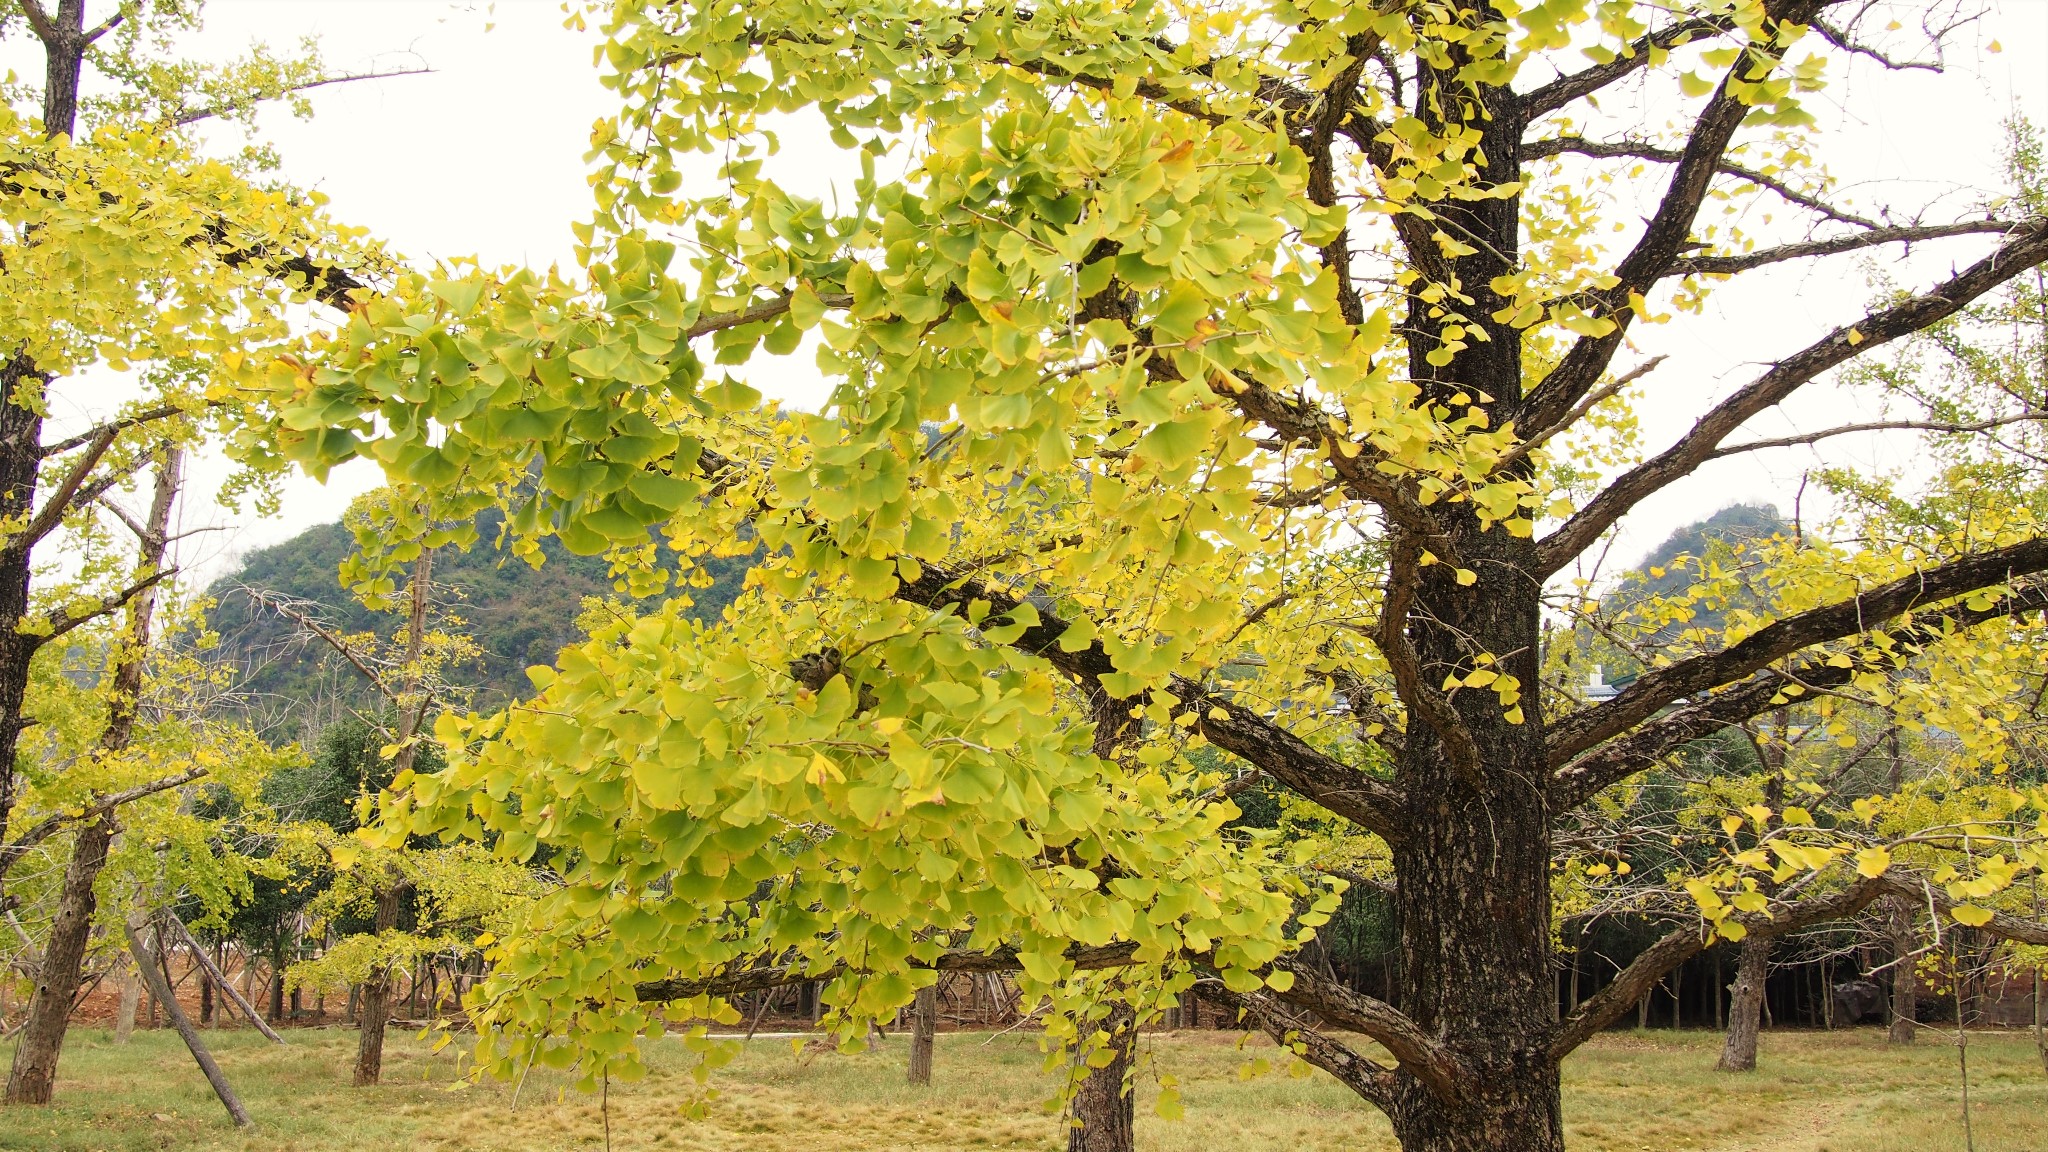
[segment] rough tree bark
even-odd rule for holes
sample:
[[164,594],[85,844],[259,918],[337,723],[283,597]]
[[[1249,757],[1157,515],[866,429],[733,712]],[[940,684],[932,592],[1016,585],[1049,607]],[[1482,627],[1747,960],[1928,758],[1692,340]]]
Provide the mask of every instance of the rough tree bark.
[[[58,908],[5,1091],[6,1104],[47,1104],[51,1099],[62,1046],[81,979],[97,906],[95,887],[118,829],[117,809],[111,808],[78,833],[66,868]],[[146,655],[152,636],[155,588],[143,588],[129,601],[126,632],[110,679],[109,714],[99,742],[103,751],[114,755],[126,750],[132,741]],[[152,503],[140,534],[136,572],[144,577],[161,569],[168,544],[170,516],[181,481],[181,449],[167,445],[156,476]]]
[[1735,981],[1731,989],[1728,1026],[1717,1068],[1723,1072],[1752,1072],[1756,1066],[1760,1027],[1772,945],[1771,938],[1758,936],[1743,941]]
[[936,1030],[938,1019],[938,990],[936,984],[920,989],[916,994],[912,1008],[909,1061],[907,1074],[908,1082],[914,1085],[930,1085],[932,1077]]
[[[24,712],[32,660],[43,639],[19,628],[28,617],[34,536],[26,530],[14,532],[0,548],[0,833],[6,832],[18,792],[15,765],[20,736],[30,723]],[[51,380],[25,352],[15,352],[0,369],[0,522],[30,523],[42,464],[42,415],[33,405]],[[83,0],[63,0],[57,12],[34,29],[45,48],[44,129],[48,140],[73,133],[85,42]]]
[[1134,1060],[1137,1033],[1135,1011],[1125,1004],[1115,1004],[1100,1027],[1109,1034],[1109,1063],[1088,1070],[1074,1099],[1067,1152],[1132,1152],[1135,1146],[1134,1135],[1135,1112],[1134,1097],[1126,1082]]

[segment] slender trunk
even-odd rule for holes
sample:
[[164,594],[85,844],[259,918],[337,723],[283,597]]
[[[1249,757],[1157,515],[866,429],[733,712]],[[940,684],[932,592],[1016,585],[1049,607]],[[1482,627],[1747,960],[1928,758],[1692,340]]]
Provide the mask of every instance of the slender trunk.
[[[17,1046],[4,1097],[6,1104],[48,1104],[65,1035],[83,972],[83,965],[97,907],[95,888],[118,829],[115,812],[110,810],[78,833],[65,872],[57,915],[54,920],[21,1040]],[[103,751],[114,755],[125,751],[133,739],[137,703],[143,684],[144,660],[152,638],[154,587],[139,591],[128,603],[125,635],[120,639],[110,681],[109,713],[99,741]],[[181,480],[181,451],[167,447],[156,476],[152,503],[139,543],[136,574],[144,577],[162,568],[168,543],[170,515]]]
[[271,959],[271,971],[268,983],[270,1018],[274,1025],[280,1025],[286,1023],[284,991],[285,957],[282,945],[273,952]]
[[116,1044],[125,1045],[130,1041],[139,1009],[143,983],[138,973],[129,966],[129,961],[120,961],[121,993],[116,1015],[114,1039]]
[[[379,1082],[386,1028],[390,1014],[391,969],[386,966],[361,985],[359,1046],[353,1074],[353,1084],[358,1087],[374,1086]],[[375,927],[378,934],[387,933],[395,927],[400,903],[406,893],[405,885],[393,882],[381,888],[377,896]]]
[[1752,936],[1743,942],[1735,982],[1731,989],[1728,1024],[1722,1053],[1717,1066],[1721,1071],[1736,1072],[1754,1071],[1756,1065],[1759,1028],[1763,1011],[1771,948],[1770,938]]
[[1134,1152],[1135,1101],[1127,1081],[1134,1059],[1137,1034],[1135,1011],[1121,1003],[1113,1005],[1101,1027],[1108,1033],[1110,1060],[1100,1067],[1089,1068],[1073,1103],[1074,1120],[1069,1132],[1068,1152]]
[[46,1105],[51,1101],[65,1031],[78,987],[96,906],[92,887],[104,863],[116,829],[110,814],[90,824],[78,834],[64,880],[49,945],[44,952],[25,1025],[19,1037],[5,1093],[6,1104]]
[[200,1036],[173,997],[172,989],[153,964],[135,922],[131,920],[123,925],[129,950],[139,966],[155,997],[163,1003],[171,1021],[237,1127],[246,1128],[252,1126],[252,1121]]
[[[400,775],[410,769],[416,756],[418,735],[428,703],[420,691],[420,664],[423,654],[431,587],[432,550],[423,550],[412,573],[406,641],[406,683],[400,710],[395,771]],[[352,1081],[359,1087],[377,1084],[381,1073],[382,1050],[390,1009],[391,970],[386,966],[361,988],[359,1048]],[[395,929],[400,905],[410,894],[410,885],[395,875],[379,883],[375,930],[380,936]]]
[[1912,927],[1913,909],[1902,897],[1890,897],[1887,901],[1890,906],[1890,929],[1894,958],[1892,969],[1892,1017],[1887,1039],[1890,1044],[1911,1044],[1916,1038],[1918,1001],[1917,946]]
[[910,1053],[908,1071],[908,1082],[914,1085],[927,1085],[931,1084],[938,1012],[938,997],[936,984],[918,990],[913,1004]]

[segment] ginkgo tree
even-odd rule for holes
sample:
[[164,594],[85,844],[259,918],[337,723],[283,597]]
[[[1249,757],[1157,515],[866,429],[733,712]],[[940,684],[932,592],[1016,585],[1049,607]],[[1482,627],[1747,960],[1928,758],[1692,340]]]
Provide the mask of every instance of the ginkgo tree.
[[[398,782],[386,835],[444,832],[521,861],[543,851],[559,873],[474,997],[485,1066],[576,1065],[590,1082],[640,1069],[632,1040],[766,984],[818,977],[847,1036],[948,969],[1009,967],[1056,1008],[1049,1031],[1099,1058],[1113,1002],[1150,1013],[1189,987],[1238,1009],[1387,1113],[1407,1150],[1561,1148],[1560,1062],[1708,941],[1837,919],[1922,879],[1805,824],[1701,879],[1699,919],[1658,942],[1602,992],[1559,1017],[1552,931],[1553,828],[1685,743],[1822,691],[1881,692],[1891,671],[1980,626],[2021,628],[2048,603],[2048,545],[2025,506],[1939,531],[1785,556],[1766,606],[1675,642],[1613,699],[1591,703],[1542,681],[1545,589],[1649,498],[1745,442],[1753,418],[2048,260],[2048,223],[2021,196],[1954,218],[1848,206],[1812,162],[1810,95],[1849,59],[1912,51],[1872,8],[1812,0],[1555,3],[1094,0],[1057,4],[618,0],[601,55],[621,109],[601,125],[579,274],[453,265],[360,289],[326,330],[225,363],[276,415],[241,447],[319,470],[367,456],[402,489],[375,560],[397,568],[426,548],[467,544],[466,517],[507,506],[509,546],[531,553],[540,536],[610,557],[633,590],[677,589],[669,605],[615,621],[535,675],[536,698],[493,716],[442,719],[447,769]],[[1947,242],[1955,268],[1879,298],[1841,327],[1740,352],[1754,375],[1717,400],[1658,384],[1630,340],[1750,270]],[[1390,1002],[1355,993],[1291,958],[1337,899],[1305,851],[1227,826],[1235,807],[1189,754],[1208,745],[1386,843],[1400,930],[1401,982]],[[692,557],[759,548],[748,590],[714,626],[685,616]],[[843,149],[848,178],[829,202],[779,183],[778,137],[807,130]],[[764,403],[747,367],[810,345],[832,391],[817,412]],[[1623,415],[1636,392],[1700,414],[1674,442],[1642,450]],[[1666,126],[1615,124],[1596,104],[1624,87],[1671,111]],[[1998,717],[1967,693],[1943,706],[1982,725]],[[1931,903],[1976,918],[1983,908],[1933,887]]]
[[[230,392],[208,395],[207,378],[215,354],[288,332],[291,305],[358,284],[343,268],[376,264],[375,250],[323,220],[317,198],[273,182],[261,148],[222,158],[205,153],[199,125],[251,117],[255,108],[323,83],[359,78],[326,70],[315,54],[282,57],[260,47],[238,60],[200,61],[178,52],[178,41],[199,24],[200,0],[127,1],[89,6],[82,0],[15,0],[0,7],[0,40],[25,42],[42,58],[41,76],[0,88],[0,422],[0,828],[2,840],[24,788],[16,763],[23,732],[37,722],[27,698],[32,664],[45,646],[86,624],[108,617],[172,573],[168,562],[127,581],[128,568],[59,563],[54,555],[110,522],[105,497],[160,456],[165,442],[189,448],[221,429],[243,427]],[[227,495],[261,494],[264,479],[247,473],[228,485]],[[19,853],[0,846],[0,882]],[[89,823],[101,814],[88,803],[74,818]]]

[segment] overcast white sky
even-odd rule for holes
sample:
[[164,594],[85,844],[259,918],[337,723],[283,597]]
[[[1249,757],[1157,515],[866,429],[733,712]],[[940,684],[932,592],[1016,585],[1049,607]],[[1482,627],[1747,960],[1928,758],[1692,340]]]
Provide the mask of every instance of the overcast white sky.
[[[585,163],[590,127],[610,106],[592,61],[593,35],[565,30],[559,0],[212,0],[204,44],[224,55],[257,38],[285,45],[306,34],[320,37],[330,64],[355,69],[429,65],[433,74],[333,87],[314,93],[315,119],[267,116],[264,134],[279,148],[291,181],[324,191],[337,218],[366,227],[414,258],[479,255],[486,264],[570,262],[569,223],[586,215]],[[1930,219],[1963,217],[1974,196],[1956,190],[1997,186],[2001,120],[2016,107],[2048,120],[2048,0],[2003,0],[1978,28],[1959,35],[1946,74],[1886,74],[1866,65],[1835,73],[1831,87],[1808,102],[1829,128],[1820,156],[1861,205],[1943,203]],[[1717,295],[1707,314],[1643,332],[1640,355],[1671,354],[1648,384],[1644,426],[1649,447],[1661,446],[1690,422],[1710,395],[1735,388],[1772,357],[1791,351],[1859,312],[1871,293],[1855,260],[1838,258],[1815,269],[1777,274],[1760,286]],[[1657,499],[1635,516],[1614,556],[1630,561],[1680,523],[1738,500],[1772,500],[1787,509],[1812,452],[1792,451],[1727,461]],[[327,487],[295,480],[281,520],[228,517],[195,504],[187,519],[223,524],[187,562],[217,574],[237,555],[332,518],[376,478],[360,467],[340,472]],[[1842,416],[1843,398],[1819,394],[1758,423],[1762,436],[1822,427]],[[1965,241],[1926,249],[1894,272],[1917,286],[1977,257],[1985,246]],[[815,401],[820,392],[801,353],[758,382],[795,402]],[[1894,445],[1870,440],[1829,448],[1878,468],[1902,464]],[[1995,39],[2003,52],[1980,51]]]

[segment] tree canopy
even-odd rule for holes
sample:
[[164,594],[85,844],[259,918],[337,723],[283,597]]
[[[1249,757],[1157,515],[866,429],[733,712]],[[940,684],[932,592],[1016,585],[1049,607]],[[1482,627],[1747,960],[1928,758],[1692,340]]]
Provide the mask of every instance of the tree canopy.
[[[1871,365],[1882,348],[1971,322],[1965,311],[2048,258],[2024,130],[2009,194],[1957,215],[1850,208],[1812,160],[1810,98],[1846,59],[1912,51],[1874,9],[1814,0],[1297,3],[618,0],[601,57],[620,108],[596,133],[594,199],[574,273],[447,264],[330,294],[335,319],[312,335],[221,357],[235,395],[270,406],[238,443],[252,462],[377,460],[394,486],[369,558],[372,586],[429,548],[477,544],[476,514],[506,509],[506,546],[603,555],[638,594],[705,582],[701,557],[754,553],[745,592],[714,623],[692,619],[681,597],[606,624],[535,677],[535,698],[492,715],[443,717],[448,767],[396,780],[384,834],[468,837],[517,862],[546,846],[561,873],[475,995],[486,1065],[575,1064],[590,1079],[638,1070],[631,1040],[749,988],[819,976],[845,1036],[950,968],[1008,967],[1057,1006],[1052,1035],[1100,1046],[1112,1002],[1151,1012],[1189,987],[1237,1009],[1388,1113],[1406,1149],[1561,1148],[1558,1061],[1716,936],[1771,935],[1850,914],[1894,889],[2012,931],[1972,894],[2040,865],[2036,846],[1911,874],[1854,824],[1820,828],[1803,809],[1748,809],[1696,893],[1699,920],[1660,940],[1603,992],[1559,1020],[1552,960],[1556,824],[1689,743],[1769,711],[1847,696],[1983,739],[1969,770],[1993,771],[2002,707],[2034,656],[2048,555],[2031,502],[1979,500],[1949,519],[1885,517],[1855,540],[1782,535],[1661,602],[1664,629],[1725,592],[1715,624],[1677,628],[1632,684],[1600,703],[1549,677],[1547,613],[1573,610],[1567,570],[1647,499],[1716,458],[1771,445],[1736,437],[1756,417],[1824,378],[1884,404],[1920,402]],[[1755,347],[1753,375],[1723,396],[1666,393],[1630,341],[1751,270],[1939,241],[1954,245],[1954,270],[1875,293],[1861,316],[1790,347]],[[1402,984],[1390,1002],[1355,994],[1293,958],[1339,899],[1311,844],[1232,824],[1234,773],[1260,773],[1386,849],[1400,929]],[[764,402],[746,367],[809,347],[833,390],[818,412]],[[834,198],[798,195],[778,141],[802,130],[833,141],[852,175]],[[1698,412],[1675,442],[1642,450],[1627,416],[1644,395]],[[1947,410],[1870,424],[1945,438],[1988,430]],[[1627,88],[1669,118],[1604,116],[1599,102]],[[2038,419],[2039,380],[2002,402]],[[2042,810],[2043,797],[2007,789],[2008,816]],[[1347,1046],[1338,1029],[1379,1041],[1385,1062]]]

